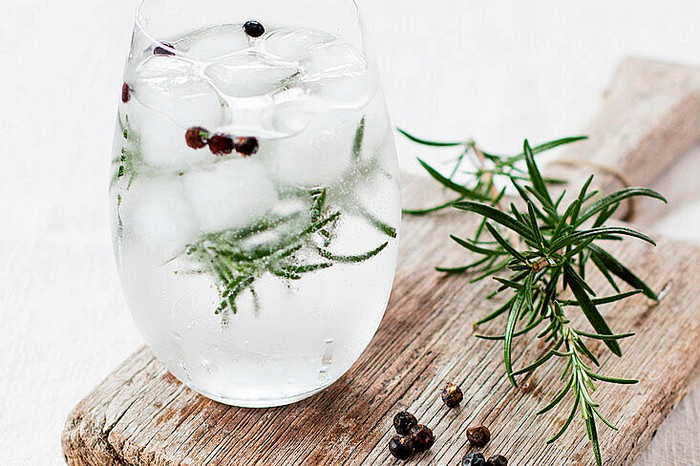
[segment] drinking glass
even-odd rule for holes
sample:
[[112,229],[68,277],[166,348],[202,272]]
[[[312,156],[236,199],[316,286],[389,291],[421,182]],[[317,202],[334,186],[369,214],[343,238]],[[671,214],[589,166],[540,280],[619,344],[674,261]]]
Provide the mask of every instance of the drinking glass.
[[113,174],[110,191],[115,255],[126,300],[138,328],[155,356],[183,383],[213,400],[240,407],[270,407],[288,404],[309,397],[336,381],[356,362],[376,332],[387,306],[396,268],[400,214],[397,161],[391,127],[375,65],[368,50],[357,6],[352,0],[144,0],[139,6],[121,94],[113,154]]

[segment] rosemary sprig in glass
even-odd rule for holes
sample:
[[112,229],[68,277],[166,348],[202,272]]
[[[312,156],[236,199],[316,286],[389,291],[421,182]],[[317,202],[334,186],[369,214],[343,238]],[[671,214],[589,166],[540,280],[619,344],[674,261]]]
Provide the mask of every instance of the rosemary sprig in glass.
[[[366,119],[364,116],[358,123],[352,143],[352,165],[336,180],[325,187],[310,189],[280,187],[278,193],[282,201],[289,201],[300,206],[285,214],[269,213],[251,225],[201,235],[168,263],[180,258],[185,267],[175,273],[211,276],[219,294],[216,312],[225,327],[232,316],[238,314],[238,300],[246,291],[252,295],[254,308],[258,309],[258,298],[255,288],[262,277],[269,275],[289,282],[301,280],[305,276],[338,265],[364,262],[380,254],[398,234],[397,228],[386,223],[374,215],[352,195],[357,185],[375,176],[390,176],[382,171],[381,154],[376,153],[366,158],[362,157],[365,140]],[[131,127],[128,116],[120,113],[118,121],[122,139],[121,151],[112,161],[113,172],[111,188],[117,188],[117,207],[121,205],[122,195],[128,191],[134,181],[154,173],[156,169],[148,165],[143,158],[140,135]],[[341,255],[332,252],[337,226],[344,216],[360,218],[387,238],[374,249],[355,254]],[[222,157],[211,163],[224,163],[231,158]],[[118,229],[122,229],[121,215],[118,209]]]
[[[347,195],[355,185],[379,173],[381,168],[378,153],[367,160],[361,159],[365,133],[365,117],[358,124],[352,143],[353,165],[338,180],[326,187],[308,190],[294,189],[279,195],[299,201],[307,208],[283,215],[268,215],[244,229],[233,229],[205,235],[186,248],[185,257],[196,267],[186,273],[208,274],[215,279],[220,299],[216,312],[222,320],[222,325],[227,325],[231,316],[238,313],[237,299],[248,290],[257,304],[256,283],[267,274],[290,282],[300,280],[306,275],[341,264],[358,263],[364,262],[380,254],[389,244],[388,240],[397,238],[398,230],[372,215],[356,198]],[[351,255],[338,255],[331,251],[336,234],[336,228],[342,217],[349,215],[357,216],[387,237],[387,240],[374,249]]]
[[[564,208],[565,191],[555,199],[535,160],[535,154],[583,138],[567,138],[533,148],[525,140],[523,153],[514,157],[484,156],[493,164],[491,169],[474,172],[471,186],[452,181],[464,159],[461,154],[451,177],[444,176],[422,161],[429,174],[446,188],[462,195],[445,206],[410,213],[422,214],[448,207],[474,213],[484,218],[473,239],[451,236],[455,242],[478,256],[479,260],[464,267],[438,270],[449,273],[476,272],[475,282],[492,276],[501,286],[487,298],[506,294],[506,302],[476,324],[483,324],[504,316],[506,323],[503,335],[477,335],[481,339],[502,341],[504,363],[509,380],[517,387],[516,376],[534,371],[552,359],[559,360],[563,367],[561,379],[566,381],[564,388],[537,414],[544,414],[565,401],[568,394],[573,400],[572,407],[564,424],[548,443],[554,442],[566,432],[578,412],[584,421],[597,464],[602,464],[596,417],[612,429],[618,429],[603,416],[593,396],[597,383],[634,384],[638,381],[609,376],[598,372],[599,361],[589,347],[589,340],[601,340],[614,355],[623,356],[619,341],[635,334],[631,333],[616,334],[600,312],[599,306],[620,301],[641,293],[653,300],[659,299],[653,290],[601,245],[606,242],[635,238],[654,245],[654,241],[646,235],[630,228],[606,225],[624,200],[642,196],[665,200],[659,193],[646,188],[627,188],[604,197],[590,188],[594,177],[589,178],[573,201]],[[516,370],[513,366],[512,354],[514,339],[529,335],[543,342],[547,348],[543,355],[526,367]],[[501,207],[504,192],[493,185],[493,174],[507,177],[519,194],[521,208],[512,202],[507,210]],[[586,280],[587,271],[595,267],[608,281],[618,294],[600,298]],[[594,331],[586,331],[572,323],[570,316],[577,311],[583,314]],[[465,151],[481,152],[473,142],[464,143]],[[443,145],[409,136],[413,141],[426,145]],[[631,291],[621,292],[620,282],[630,285]],[[514,164],[524,160],[526,168],[518,169]]]
[[135,178],[144,164],[141,152],[141,144],[140,137],[132,129],[127,115],[122,116],[122,112],[119,112],[118,119],[119,128],[123,139],[121,149],[119,154],[116,158],[112,160],[113,172],[110,188],[116,186],[122,179],[126,179],[126,190],[130,188]]
[[[205,273],[215,278],[219,291],[220,303],[215,313],[221,317],[223,325],[227,325],[231,314],[238,313],[237,300],[246,291],[250,291],[255,299],[255,283],[267,273],[284,280],[294,281],[301,280],[304,275],[332,267],[337,264],[358,263],[368,260],[382,252],[390,243],[385,242],[373,250],[357,255],[340,256],[329,251],[341,213],[326,205],[327,193],[325,189],[306,191],[311,207],[309,212],[296,212],[285,216],[267,217],[254,225],[242,230],[231,230],[205,235],[187,248],[186,256],[199,266],[188,273]],[[256,238],[271,234],[275,238],[261,243],[256,242]]]

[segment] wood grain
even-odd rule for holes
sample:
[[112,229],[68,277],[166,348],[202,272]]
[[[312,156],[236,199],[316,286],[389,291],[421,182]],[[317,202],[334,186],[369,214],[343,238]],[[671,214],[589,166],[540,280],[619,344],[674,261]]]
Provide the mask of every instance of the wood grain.
[[567,176],[582,182],[594,171],[606,188],[619,187],[620,181],[610,174],[595,168],[595,166],[608,166],[624,176],[633,185],[649,186],[684,154],[700,142],[700,69],[641,59],[629,58],[621,64],[612,80],[599,112],[582,133],[591,136],[588,140],[573,146],[561,159],[581,163],[564,165]]
[[[375,339],[352,370],[326,391],[290,407],[259,410],[231,408],[208,400],[181,385],[144,348],[130,358],[80,403],[70,415],[62,438],[66,460],[70,466],[201,465],[283,465],[396,464],[385,446],[393,433],[390,418],[399,410],[408,409],[434,430],[438,441],[432,449],[411,461],[418,464],[455,465],[467,449],[466,428],[479,422],[489,425],[494,437],[486,452],[506,454],[514,465],[594,465],[583,427],[577,424],[553,446],[543,444],[564,420],[563,411],[536,418],[535,413],[561,386],[552,376],[559,368],[546,366],[515,389],[504,378],[500,345],[474,339],[471,324],[494,306],[482,300],[493,288],[493,283],[468,284],[464,277],[446,277],[433,271],[436,265],[459,265],[469,258],[447,240],[447,233],[463,233],[473,227],[474,216],[452,212],[433,216],[404,218],[402,251],[395,289],[387,314]],[[700,255],[698,248],[662,239],[656,251],[640,243],[628,242],[617,246],[617,253],[655,289],[665,291],[658,305],[638,296],[623,305],[609,305],[604,310],[615,331],[635,331],[639,336],[623,342],[624,359],[609,356],[601,345],[593,347],[602,359],[604,373],[639,377],[640,385],[626,387],[602,386],[596,395],[607,415],[622,431],[600,430],[606,465],[625,466],[646,446],[670,410],[680,401],[700,364],[700,354],[693,345],[700,340],[700,299],[695,281]],[[626,61],[600,115],[605,124],[591,127],[592,145],[580,151],[630,173],[643,183],[651,182],[700,135],[697,82],[690,78],[669,81],[685,85],[684,92],[632,93],[633,103],[619,95],[620,84],[641,71],[661,81],[671,76],[696,75],[698,71],[641,61]],[[441,197],[426,180],[405,179],[407,205]],[[441,402],[438,391],[447,380],[460,384],[466,394],[461,409],[448,410]],[[671,140],[672,150],[663,153],[663,163],[651,163],[641,148]],[[515,365],[521,368],[542,349],[516,346]],[[498,333],[501,322],[478,329],[487,333]],[[670,128],[657,113],[683,123]],[[602,277],[593,278],[599,289],[606,290]],[[624,116],[631,105],[635,116]]]

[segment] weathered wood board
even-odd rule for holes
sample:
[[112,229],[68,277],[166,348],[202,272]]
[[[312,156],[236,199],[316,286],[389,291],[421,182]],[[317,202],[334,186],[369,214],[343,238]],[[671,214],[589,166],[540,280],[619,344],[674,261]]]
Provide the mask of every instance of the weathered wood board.
[[[562,424],[567,413],[555,411],[539,418],[534,413],[555,394],[560,385],[553,376],[559,367],[545,366],[529,378],[521,378],[521,389],[514,389],[504,376],[500,344],[473,339],[472,323],[492,308],[482,298],[494,288],[488,281],[471,286],[464,277],[446,277],[432,270],[436,265],[460,265],[469,258],[447,239],[448,233],[465,233],[477,219],[461,213],[447,213],[426,217],[405,217],[400,264],[391,303],[377,336],[352,370],[326,391],[290,407],[256,410],[232,408],[210,401],[179,384],[145,348],[133,355],[80,403],[70,415],[62,438],[65,457],[70,466],[263,465],[287,465],[396,464],[387,449],[393,413],[406,408],[434,430],[438,441],[430,451],[414,457],[409,464],[455,465],[468,448],[465,433],[468,426],[481,422],[489,426],[494,437],[486,452],[505,454],[513,465],[593,465],[594,461],[581,424],[576,424],[556,443],[547,447],[544,442]],[[602,386],[596,395],[609,418],[620,427],[620,433],[600,428],[605,465],[627,466],[648,443],[670,410],[679,402],[700,366],[700,354],[695,347],[700,338],[700,288],[696,286],[700,249],[661,238],[657,249],[632,241],[617,246],[617,253],[655,289],[664,291],[658,305],[638,296],[623,304],[609,305],[604,310],[615,331],[637,331],[637,338],[623,341],[624,358],[609,357],[602,345],[593,346],[602,359],[604,373],[640,378],[639,386]],[[650,184],[683,152],[700,140],[700,71],[632,59],[622,65],[602,112],[589,130],[592,140],[577,147],[567,158],[579,153],[620,170],[635,182]],[[413,206],[441,196],[425,180],[405,179],[406,203]],[[458,384],[466,391],[463,407],[449,411],[442,403],[438,392],[447,380]],[[539,350],[518,346],[513,359],[518,367],[535,358]],[[503,322],[479,328],[482,332],[497,333]],[[597,285],[605,290],[604,280],[598,276]]]

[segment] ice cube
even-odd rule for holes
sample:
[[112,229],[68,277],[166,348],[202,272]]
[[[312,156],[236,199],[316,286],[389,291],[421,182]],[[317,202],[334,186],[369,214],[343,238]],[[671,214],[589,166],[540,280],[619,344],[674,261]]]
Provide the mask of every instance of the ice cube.
[[197,71],[193,65],[176,57],[159,55],[148,58],[136,71],[131,80],[135,97],[125,107],[131,125],[141,141],[141,154],[145,162],[152,167],[181,170],[212,159],[212,155],[205,150],[194,151],[185,144],[185,134],[187,129],[194,126],[200,126],[214,130],[226,121],[226,111],[216,92]]
[[288,185],[305,188],[327,186],[348,170],[352,157],[354,137],[361,119],[361,114],[345,110],[331,110],[329,111],[319,111],[312,116],[306,129],[294,136],[276,141],[266,156],[270,158],[269,163],[277,180]]
[[242,27],[236,26],[229,26],[225,29],[221,28],[213,28],[204,36],[200,38],[194,39],[187,53],[194,58],[202,60],[213,60],[237,53],[249,48],[250,44],[249,39]]
[[142,176],[135,178],[128,191],[124,191],[119,209],[119,216],[123,225],[124,241],[140,247],[148,255],[147,259],[153,263],[162,264],[176,257],[183,252],[187,245],[194,241],[199,233],[196,217],[184,193],[182,178],[175,176],[166,176],[150,177]]
[[201,230],[205,232],[217,232],[235,228],[241,228],[249,225],[265,215],[277,202],[277,193],[274,185],[263,165],[257,159],[235,159],[228,161],[214,164],[205,168],[194,170],[185,175],[185,191],[196,214]]
[[338,77],[331,77],[308,83],[305,83],[302,87],[308,91],[307,94],[319,104],[323,106],[334,108],[360,108],[368,104],[376,93],[378,89],[378,79],[369,73],[365,73]]
[[185,128],[197,125],[206,127],[220,124],[224,118],[223,105],[215,89],[212,88],[204,77],[200,75],[195,65],[172,56],[160,55],[154,55],[143,62],[136,71],[134,89],[135,96],[142,104],[166,115]]
[[265,50],[269,53],[286,60],[299,60],[310,52],[312,47],[329,43],[334,41],[335,37],[328,33],[321,31],[305,29],[287,28],[280,28],[269,33],[265,40],[264,44]]
[[328,44],[313,47],[307,57],[301,60],[303,71],[301,87],[307,90],[308,95],[317,100],[323,105],[334,107],[358,108],[367,104],[378,89],[378,79],[369,67],[365,59],[349,44],[341,42],[333,42]]
[[254,51],[234,56],[223,59],[207,67],[204,72],[221,92],[234,97],[249,97],[265,95],[282,88],[285,80],[291,79],[300,72],[294,63],[285,61]]
[[268,126],[277,136],[288,137],[299,133],[307,128],[314,113],[310,107],[302,102],[295,102],[291,101],[268,107],[264,111],[265,113],[264,118]]
[[342,77],[355,74],[363,74],[367,72],[368,68],[367,62],[364,58],[352,45],[342,42],[336,41],[330,43],[316,46],[311,48],[306,56],[300,62],[303,68],[305,80],[335,77]]
[[175,122],[169,116],[141,105],[138,101],[133,101],[129,104],[128,113],[130,126],[140,141],[138,149],[143,160],[148,167],[176,171],[182,171],[194,166],[214,162],[217,158],[208,149],[194,150],[186,145],[185,137],[186,129]]

